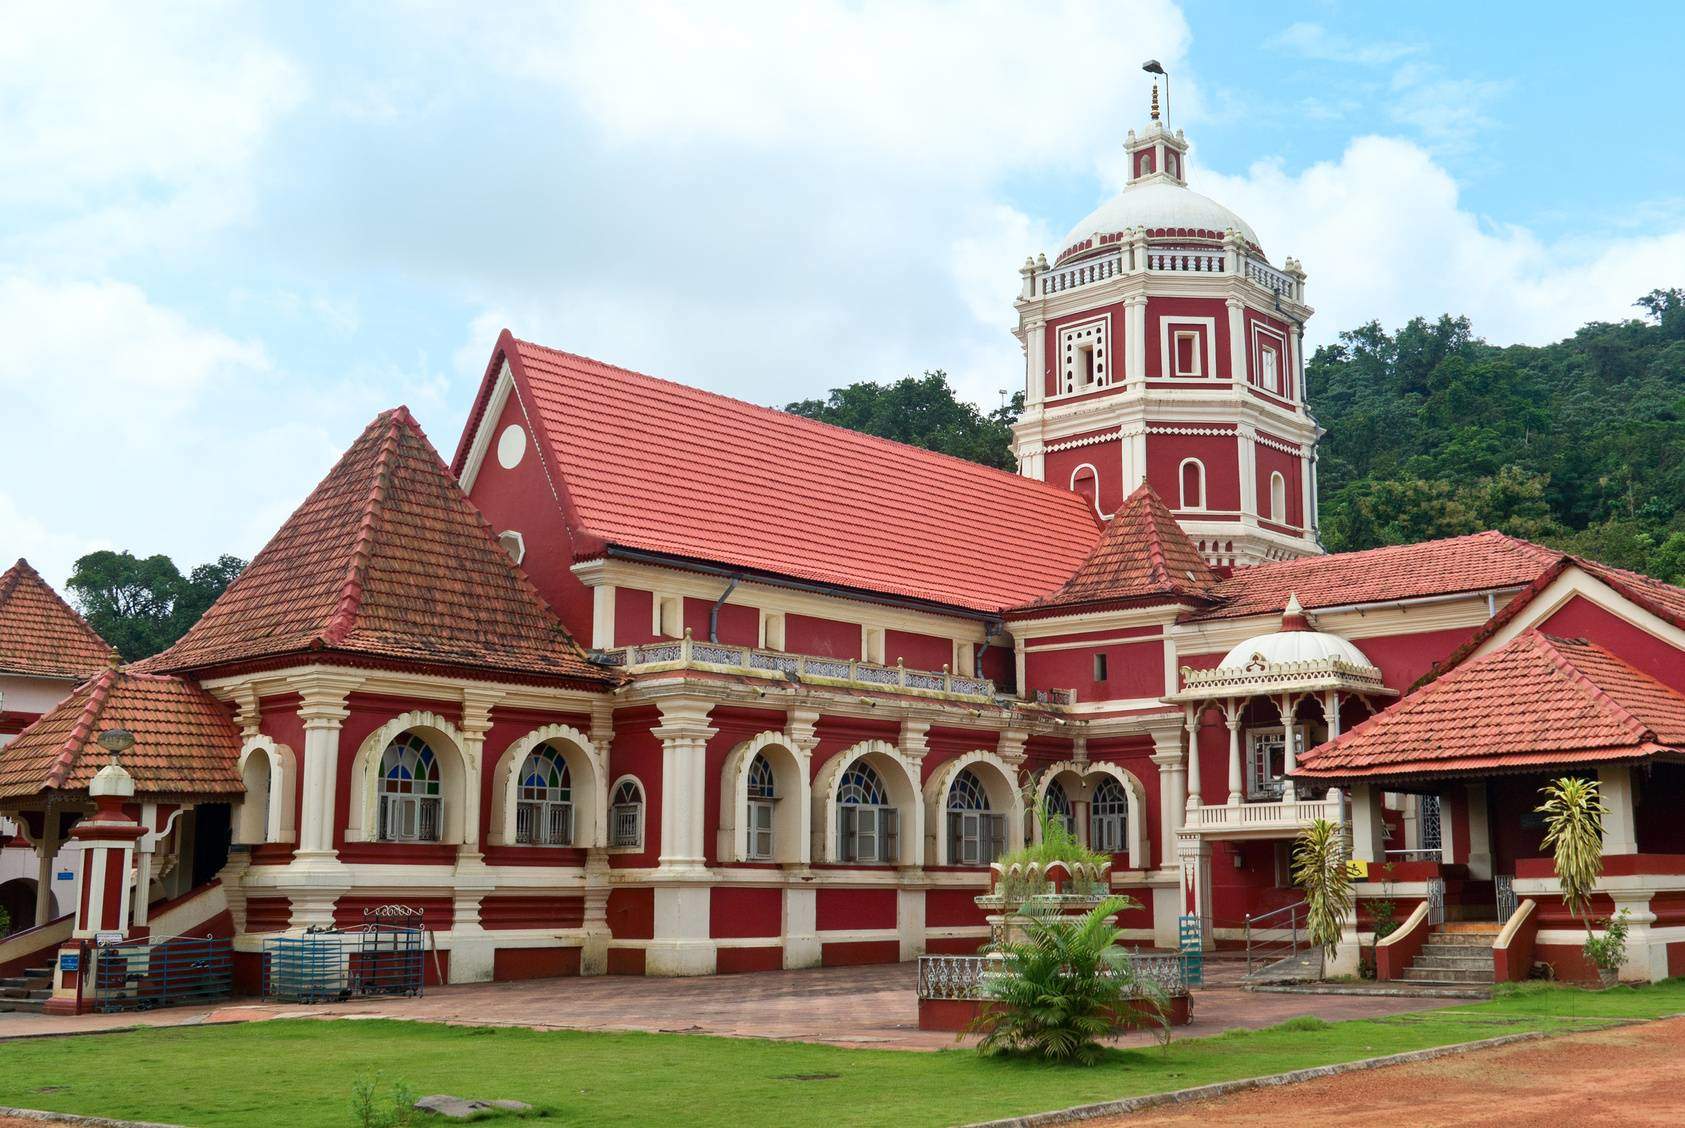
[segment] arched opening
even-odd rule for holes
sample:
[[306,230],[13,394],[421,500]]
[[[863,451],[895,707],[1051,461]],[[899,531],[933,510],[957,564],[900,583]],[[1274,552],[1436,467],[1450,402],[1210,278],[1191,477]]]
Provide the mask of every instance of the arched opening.
[[609,816],[609,844],[611,848],[628,849],[641,849],[643,845],[644,817],[645,803],[641,783],[634,777],[626,776],[617,781],[611,794]]
[[1090,804],[1089,827],[1089,848],[1104,853],[1120,853],[1128,850],[1128,797],[1118,780],[1108,775],[1102,778],[1096,787]]
[[986,866],[1024,840],[1024,801],[1017,784],[1014,770],[991,751],[980,749],[960,756],[939,766],[925,784],[925,822],[929,839],[925,861],[933,865]]
[[450,721],[429,712],[416,711],[398,716],[367,737],[354,757],[351,773],[352,795],[345,832],[347,842],[374,842],[461,845],[467,832],[466,805],[467,776],[460,736]]
[[1098,512],[1099,506],[1099,490],[1097,470],[1091,464],[1083,464],[1073,471],[1070,483],[1070,489],[1087,500]]
[[905,759],[894,745],[884,741],[865,741],[828,759],[814,779],[812,807],[813,851],[825,861],[865,864],[916,865],[923,860],[927,802],[918,791],[918,767]]
[[1180,465],[1180,508],[1186,510],[1202,510],[1206,508],[1206,493],[1205,468],[1200,460],[1193,458],[1187,458]]
[[948,790],[945,815],[949,864],[986,866],[998,859],[1006,850],[1006,814],[992,810],[988,794],[975,772],[968,768],[956,772]]
[[492,776],[492,807],[489,840],[497,845],[596,847],[607,841],[604,811],[607,796],[600,756],[587,734],[569,726],[556,724],[530,731],[505,749]]
[[[34,919],[35,914],[37,882],[28,878],[16,878],[0,884],[0,909],[9,923],[0,928],[0,937],[34,927],[37,923]],[[47,920],[52,919],[55,913],[50,893]]]
[[773,856],[774,830],[774,815],[779,796],[771,763],[764,753],[756,753],[750,763],[746,788],[746,805],[747,811],[745,853],[751,860],[771,860]]
[[[1126,856],[1128,869],[1140,869],[1149,864],[1145,816],[1145,789],[1138,779],[1125,768],[1110,762],[1065,762],[1050,766],[1041,776],[1037,799],[1064,820],[1075,836],[1090,849]],[[1038,825],[1036,832],[1039,841],[1041,830]]]
[[845,862],[886,863],[895,861],[899,855],[899,810],[891,801],[888,788],[874,767],[862,758],[845,770],[839,782],[837,802],[839,818],[838,858]]
[[1269,514],[1271,521],[1278,524],[1285,524],[1287,520],[1286,511],[1286,485],[1284,476],[1279,471],[1271,472],[1270,483],[1270,491]]
[[241,767],[241,775],[245,793],[236,817],[235,840],[242,844],[253,845],[271,841],[271,813],[274,771],[268,750],[260,747],[253,747],[245,752]]
[[809,861],[810,794],[807,758],[797,753],[788,735],[769,730],[736,747],[727,757],[722,770],[717,854],[722,862],[776,862],[782,864],[801,864]]
[[1050,820],[1058,820],[1072,836],[1076,837],[1076,823],[1072,802],[1064,786],[1059,780],[1055,779],[1049,783],[1043,798],[1044,809]]
[[518,771],[515,842],[522,845],[572,845],[574,838],[573,783],[567,763],[561,752],[547,744],[542,744],[528,753]]
[[388,744],[382,755],[377,780],[377,840],[389,842],[439,842],[443,832],[442,772],[438,755],[422,734],[405,732]]

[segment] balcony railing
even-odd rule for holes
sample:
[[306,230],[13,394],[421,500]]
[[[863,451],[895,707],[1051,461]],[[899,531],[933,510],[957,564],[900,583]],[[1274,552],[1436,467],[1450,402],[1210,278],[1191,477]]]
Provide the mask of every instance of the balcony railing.
[[1185,826],[1189,831],[1214,834],[1239,833],[1297,832],[1319,818],[1338,823],[1343,819],[1342,805],[1330,797],[1287,801],[1210,805],[1204,805],[1190,809]]
[[[919,957],[917,973],[917,996],[922,999],[946,999],[965,1000],[986,998],[985,980],[988,975],[1002,970],[1003,960],[997,956],[926,955]],[[1153,954],[1131,953],[1129,961],[1136,980],[1142,984],[1151,984],[1166,996],[1179,996],[1188,994],[1187,968],[1182,954]],[[1138,988],[1130,993],[1136,997],[1146,992]]]
[[1122,243],[1104,254],[1035,272],[1024,297],[1045,297],[1103,282],[1136,271],[1158,274],[1166,273],[1233,274],[1289,300],[1303,301],[1303,285],[1299,277],[1250,255],[1232,255],[1228,250],[1204,248],[1162,248],[1138,244],[1136,249]]
[[694,640],[687,628],[684,638],[602,651],[595,656],[600,663],[636,672],[676,669],[700,669],[808,683],[932,695],[991,699],[997,694],[992,680],[942,671],[913,670],[899,663],[893,666],[857,660],[806,655]]

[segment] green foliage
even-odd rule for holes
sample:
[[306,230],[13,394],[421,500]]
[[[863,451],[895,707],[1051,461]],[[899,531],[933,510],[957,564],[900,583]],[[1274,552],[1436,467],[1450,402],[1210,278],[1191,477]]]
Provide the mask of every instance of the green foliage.
[[1369,905],[1376,942],[1394,933],[1400,925],[1397,915],[1396,903],[1389,899],[1372,900]]
[[938,370],[888,383],[860,382],[832,390],[827,398],[790,403],[785,409],[792,413],[1007,470],[1017,468],[1010,451],[1010,427],[1022,411],[1023,397],[1021,391],[1000,408],[986,413],[955,396],[945,371]]
[[1318,818],[1301,832],[1296,839],[1292,857],[1292,877],[1305,894],[1307,915],[1307,932],[1312,943],[1322,947],[1326,956],[1332,958],[1343,933],[1346,918],[1352,907],[1351,877],[1344,842],[1339,827],[1328,820]]
[[380,1079],[377,1074],[374,1078],[362,1078],[353,1083],[352,1109],[358,1128],[408,1128],[416,1122],[415,1095],[405,1083],[396,1081],[391,1088],[389,1100],[383,1100],[380,1090]]
[[[1091,850],[1080,843],[1063,818],[1053,812],[1044,803],[1036,809],[1035,816],[1041,831],[1040,841],[1026,844],[1002,855],[998,860],[1004,870],[1010,871],[1013,865],[1036,863],[1043,867],[1052,862],[1071,864],[1103,865],[1110,861],[1109,855]],[[1021,878],[1015,878],[1008,873],[1003,879],[1001,891],[1009,901],[1021,901],[1046,890],[1046,881],[1027,883]]]
[[1603,936],[1589,935],[1583,945],[1583,952],[1587,961],[1603,970],[1616,970],[1624,963],[1629,924],[1630,910],[1623,908],[1617,914],[1602,921]]
[[1324,1031],[1330,1029],[1333,1024],[1317,1016],[1311,1015],[1301,1015],[1286,1020],[1266,1029],[1275,1032],[1282,1032],[1286,1033]]
[[1675,582],[1685,582],[1685,290],[1655,290],[1637,301],[1645,319],[1585,325],[1572,337],[1548,346],[1493,347],[1476,338],[1467,318],[1414,319],[1392,335],[1373,322],[1340,335],[1338,343],[1319,349],[1306,368],[1313,411],[1329,433],[1319,449],[1323,541],[1330,550],[1344,551],[1494,529]]
[[1117,945],[1123,935],[1110,918],[1126,909],[1140,907],[1130,897],[1111,897],[1080,918],[1065,917],[1052,910],[1029,908],[1026,939],[1002,947],[1003,967],[987,980],[990,1000],[971,1030],[982,1035],[977,1050],[986,1057],[1015,1052],[1058,1063],[1093,1065],[1103,1057],[1102,1039],[1117,1035],[1143,1018],[1156,1017],[1162,1029],[1164,1000],[1153,985],[1135,979],[1127,951]]
[[170,558],[160,554],[141,559],[128,552],[102,550],[80,557],[67,584],[86,620],[129,662],[161,651],[181,637],[247,565],[244,560],[225,554],[212,563],[198,565],[185,578]]
[[[1564,901],[1570,911],[1585,920],[1592,893],[1602,871],[1602,848],[1603,816],[1609,812],[1601,800],[1598,781],[1576,777],[1562,777],[1547,784],[1540,792],[1546,800],[1534,809],[1545,816],[1546,833],[1541,846],[1553,852],[1554,864]],[[1587,922],[1588,938],[1591,925]]]
[[8,912],[4,907],[0,907],[0,938],[8,935],[11,929],[11,921]]

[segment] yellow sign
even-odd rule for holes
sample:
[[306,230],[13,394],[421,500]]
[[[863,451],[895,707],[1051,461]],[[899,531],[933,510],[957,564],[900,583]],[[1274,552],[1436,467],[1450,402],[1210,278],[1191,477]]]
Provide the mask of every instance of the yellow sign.
[[1348,859],[1348,876],[1356,880],[1367,879],[1369,862],[1360,859]]

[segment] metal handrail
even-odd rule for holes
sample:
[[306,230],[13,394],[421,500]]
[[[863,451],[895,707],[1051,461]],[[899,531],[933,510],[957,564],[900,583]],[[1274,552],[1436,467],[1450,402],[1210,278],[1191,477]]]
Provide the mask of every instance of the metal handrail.
[[[1307,901],[1302,901],[1260,914],[1247,914],[1244,920],[1244,931],[1247,959],[1247,974],[1252,973],[1255,964],[1267,964],[1295,955],[1300,951],[1301,923],[1307,912]],[[1286,950],[1281,950],[1282,939],[1264,939],[1253,934],[1255,929],[1259,932],[1280,932],[1284,927],[1289,933]],[[1305,934],[1308,947],[1308,930]]]

